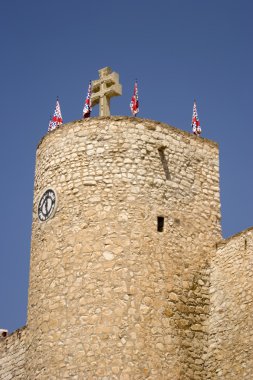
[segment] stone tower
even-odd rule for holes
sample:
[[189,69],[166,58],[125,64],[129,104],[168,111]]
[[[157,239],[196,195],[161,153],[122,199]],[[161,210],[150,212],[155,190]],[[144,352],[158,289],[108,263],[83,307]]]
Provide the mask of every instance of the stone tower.
[[52,131],[42,139],[37,149],[32,232],[28,318],[27,325],[8,336],[7,330],[0,330],[0,380],[60,380],[65,379],[84,380],[194,380],[251,380],[253,372],[252,345],[253,299],[253,227],[225,240],[221,238],[220,223],[218,144],[155,121],[129,117],[110,117],[110,98],[121,94],[122,90],[118,74],[107,67],[99,70],[99,79],[92,82],[93,92],[90,103],[100,105],[99,117],[72,122]]
[[44,136],[37,149],[33,215],[25,374],[25,379],[156,379],[203,378],[203,356],[207,349],[206,323],[208,312],[208,293],[207,256],[213,249],[215,242],[221,239],[220,228],[218,149],[216,144],[205,139],[201,139],[162,123],[137,118],[123,117],[99,117],[69,123]]

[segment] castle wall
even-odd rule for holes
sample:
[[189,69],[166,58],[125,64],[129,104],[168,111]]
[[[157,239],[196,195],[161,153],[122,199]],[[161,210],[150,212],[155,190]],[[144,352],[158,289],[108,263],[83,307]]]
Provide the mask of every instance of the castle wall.
[[209,345],[208,378],[213,380],[218,379],[230,380],[237,379],[251,380],[253,372],[253,357],[252,353],[253,341],[253,331],[252,331],[253,319],[253,229],[251,228],[222,242],[217,248],[217,252],[211,264],[211,271],[210,278],[211,286],[210,290],[211,296],[211,305],[209,327],[210,340]]
[[[28,353],[26,363],[26,379],[102,378],[119,379],[203,379],[204,357],[207,351],[207,328],[206,323],[209,311],[207,257],[215,242],[220,239],[219,182],[218,149],[216,144],[160,123],[136,118],[113,117],[109,118],[93,118],[70,123],[46,135],[38,146],[35,178],[28,316]],[[39,199],[46,188],[53,188],[57,194],[57,210],[54,217],[43,223],[39,222],[37,214]],[[157,232],[157,216],[164,217],[164,232]]]
[[25,371],[25,363],[26,341],[26,326],[24,328],[17,330],[6,338],[0,340],[0,379],[2,380],[21,379],[26,380]]

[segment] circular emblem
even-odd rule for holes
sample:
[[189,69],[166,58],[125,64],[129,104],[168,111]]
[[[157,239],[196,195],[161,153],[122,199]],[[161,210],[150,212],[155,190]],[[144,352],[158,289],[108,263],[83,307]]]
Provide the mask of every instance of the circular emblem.
[[52,216],[55,209],[56,203],[56,197],[55,192],[51,189],[49,189],[45,191],[45,192],[42,196],[39,203],[38,210],[38,217],[40,221],[45,221],[50,217]]

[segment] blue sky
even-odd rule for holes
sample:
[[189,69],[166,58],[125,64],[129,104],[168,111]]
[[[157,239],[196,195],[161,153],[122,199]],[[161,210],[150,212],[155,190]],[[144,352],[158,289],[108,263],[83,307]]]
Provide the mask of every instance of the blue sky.
[[[60,0],[1,0],[0,5],[0,24],[1,52],[0,69],[1,143],[0,156],[1,182],[0,190],[1,204],[0,236],[1,240],[0,311],[0,328],[7,328],[11,331],[26,324],[26,315],[35,156],[37,143],[47,131],[49,116],[54,110],[56,96],[59,95],[64,122],[80,119],[89,81],[98,78],[98,69],[108,66],[119,73],[123,89],[123,96],[112,99],[110,112],[115,115],[130,115],[129,104],[135,78],[139,80],[140,116],[164,122],[190,132],[193,100],[197,99],[198,111],[204,137],[217,141],[220,147],[220,175],[223,236],[227,237],[253,225],[253,206],[252,197],[253,177],[251,169],[253,158],[252,142],[253,138],[253,38],[253,2],[249,0],[158,0],[112,1]],[[92,116],[98,115],[95,108]]]

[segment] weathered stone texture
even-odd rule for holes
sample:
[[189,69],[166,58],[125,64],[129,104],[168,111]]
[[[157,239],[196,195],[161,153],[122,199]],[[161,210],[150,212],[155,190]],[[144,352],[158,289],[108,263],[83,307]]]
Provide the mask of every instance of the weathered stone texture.
[[21,379],[26,379],[25,372],[25,363],[26,341],[26,326],[24,328],[17,330],[6,338],[0,340],[0,380]]
[[[0,341],[0,379],[38,379],[155,380],[215,380],[252,379],[253,368],[252,349],[253,344],[252,323],[252,276],[253,228],[225,241],[221,240],[220,217],[218,148],[216,144],[161,123],[143,119],[123,117],[99,117],[69,123],[46,135],[38,145],[35,176],[30,278],[27,327]],[[56,212],[50,219],[41,223],[38,218],[38,206],[42,193],[51,187],[57,194]],[[158,217],[164,217],[164,226],[158,232]]]
[[252,298],[253,292],[253,227],[222,242],[217,248],[217,252],[211,263],[211,273],[210,277],[211,285],[210,289],[211,297],[210,301],[211,307],[210,313],[209,330],[210,337],[209,342],[208,363],[208,379],[224,379],[229,380],[238,379],[251,380],[253,376],[253,302]]
[[[68,124],[45,136],[38,148],[35,183],[28,318],[28,354],[26,364],[26,378],[55,379],[201,379],[204,369],[203,357],[207,349],[206,323],[209,311],[208,276],[206,276],[207,256],[216,241],[220,239],[220,221],[218,151],[216,144],[160,123],[136,118],[112,117],[108,118],[93,118]],[[39,223],[37,215],[38,201],[44,189],[52,187],[56,191],[58,199],[57,210],[54,217],[43,223]],[[157,216],[164,216],[164,232],[157,232]]]

